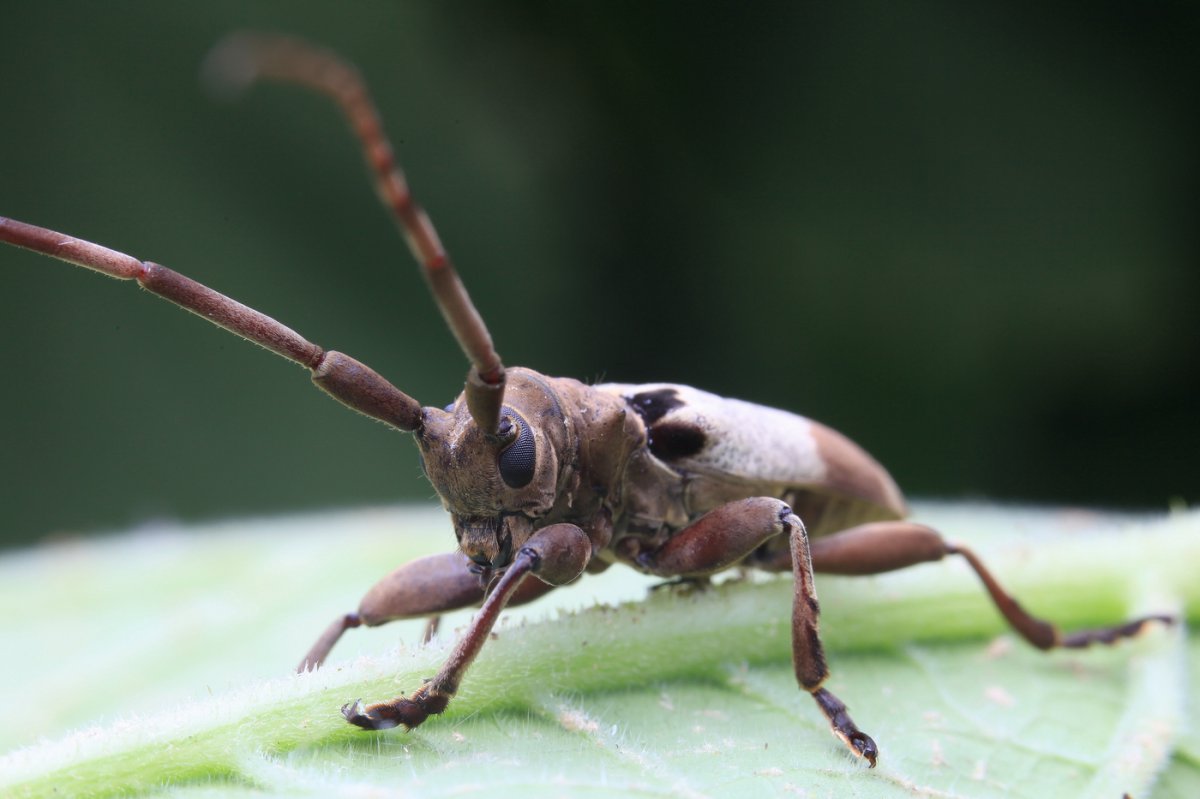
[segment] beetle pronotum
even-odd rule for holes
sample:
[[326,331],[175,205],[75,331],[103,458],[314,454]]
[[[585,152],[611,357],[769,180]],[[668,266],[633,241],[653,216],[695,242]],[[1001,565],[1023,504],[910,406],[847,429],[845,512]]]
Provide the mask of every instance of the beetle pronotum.
[[319,667],[346,629],[482,605],[439,673],[411,694],[367,705],[355,700],[341,708],[347,721],[365,729],[413,728],[445,709],[505,606],[530,601],[565,583],[620,563],[651,575],[702,580],[731,566],[794,574],[793,656],[796,678],[852,753],[875,765],[877,744],[854,723],[844,703],[824,686],[828,673],[818,629],[819,609],[812,573],[877,574],[958,554],[974,569],[999,611],[1017,633],[1038,648],[1083,647],[1136,635],[1150,621],[1170,623],[1170,617],[1156,614],[1095,630],[1066,633],[1023,610],[969,549],[945,541],[937,531],[905,520],[906,503],[888,472],[861,448],[836,431],[800,416],[679,385],[588,384],[505,366],[428,217],[412,197],[359,73],[332,54],[290,37],[239,34],[220,44],[209,59],[210,73],[240,88],[260,79],[295,83],[330,96],[345,114],[362,145],[380,197],[398,224],[452,333],[470,362],[464,390],[449,407],[424,407],[365,365],[342,353],[324,350],[273,319],[160,265],[29,224],[0,217],[0,240],[129,281],[309,369],[315,385],[353,409],[414,436],[426,474],[450,514],[458,544],[456,551],[420,559],[394,570],[368,591],[357,611],[337,616],[301,660],[300,669]]

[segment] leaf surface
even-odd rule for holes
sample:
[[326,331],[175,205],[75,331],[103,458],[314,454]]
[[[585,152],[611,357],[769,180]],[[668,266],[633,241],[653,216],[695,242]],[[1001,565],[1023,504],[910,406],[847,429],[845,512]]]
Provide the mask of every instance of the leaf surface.
[[[1200,748],[1187,724],[1187,704],[1200,682],[1200,649],[1179,625],[1112,648],[1041,654],[1011,637],[965,566],[953,560],[876,578],[819,578],[823,630],[833,674],[829,684],[881,747],[880,767],[870,771],[848,755],[795,683],[790,664],[790,580],[742,581],[705,592],[646,591],[652,581],[616,567],[511,614],[482,654],[448,713],[411,733],[363,734],[343,723],[337,708],[354,698],[378,699],[411,690],[436,669],[465,613],[446,618],[441,639],[419,648],[419,621],[349,632],[326,669],[297,677],[287,671],[331,616],[352,608],[369,584],[393,565],[435,550],[450,538],[441,515],[402,509],[138,532],[87,542],[62,542],[0,559],[0,608],[8,621],[0,694],[0,747],[22,747],[0,758],[0,793],[6,796],[134,796],[163,792],[180,796],[608,796],[1121,796],[1200,796]],[[1137,520],[1095,514],[924,504],[917,517],[974,546],[1027,606],[1069,627],[1103,624],[1134,613],[1167,611],[1200,618],[1200,513]]]

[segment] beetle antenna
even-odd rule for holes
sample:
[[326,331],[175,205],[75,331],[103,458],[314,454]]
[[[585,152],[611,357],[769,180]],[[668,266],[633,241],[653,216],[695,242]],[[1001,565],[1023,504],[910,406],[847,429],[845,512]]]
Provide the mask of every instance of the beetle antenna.
[[483,320],[471,300],[424,209],[414,199],[382,127],[377,108],[357,69],[330,51],[289,36],[243,32],[230,35],[217,44],[206,59],[202,73],[206,83],[226,94],[247,88],[259,79],[297,84],[330,97],[338,105],[359,140],[379,196],[396,221],[422,271],[445,320],[471,364],[466,381],[466,400],[475,423],[489,434],[497,431],[505,383],[505,370]]

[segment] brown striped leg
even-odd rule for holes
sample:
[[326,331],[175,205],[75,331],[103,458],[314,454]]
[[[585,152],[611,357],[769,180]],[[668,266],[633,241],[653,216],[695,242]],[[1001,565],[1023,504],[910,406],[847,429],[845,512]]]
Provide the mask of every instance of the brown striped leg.
[[[300,672],[320,666],[345,631],[360,626],[374,627],[396,620],[430,617],[423,636],[424,643],[430,640],[437,627],[438,614],[480,604],[485,593],[476,574],[471,571],[472,562],[459,551],[419,558],[394,570],[371,588],[363,598],[357,611],[337,617],[321,635],[296,668]],[[508,603],[513,606],[529,602],[549,592],[555,587],[540,580],[530,580],[519,584]]]
[[[730,502],[711,511],[678,532],[656,550],[621,553],[633,558],[643,571],[666,578],[696,578],[708,576],[736,564],[767,540],[786,533],[780,514],[791,514],[790,506],[780,500],[764,496]],[[632,545],[637,539],[624,539]]]
[[1174,617],[1164,614],[1152,614],[1105,627],[1064,633],[1055,625],[1029,614],[994,578],[989,571],[974,553],[962,545],[946,544],[946,552],[964,557],[983,583],[997,608],[1012,627],[1033,646],[1043,650],[1058,648],[1084,648],[1096,643],[1113,644],[1122,639],[1137,636],[1148,624],[1157,623],[1169,626],[1175,622]]
[[843,702],[822,686],[829,674],[819,635],[819,606],[814,583],[810,544],[805,528],[798,518],[790,512],[783,520],[789,538],[792,566],[795,582],[793,614],[793,662],[797,680],[801,687],[810,693],[829,722],[832,730],[855,755],[868,761],[871,768],[875,767],[878,755],[878,747],[871,737],[863,732],[856,726]]
[[938,532],[926,526],[906,521],[887,521],[867,524],[814,540],[811,547],[813,567],[815,572],[851,575],[865,575],[897,570],[923,562],[935,561],[953,553],[962,556],[979,577],[999,611],[1014,630],[1032,645],[1043,650],[1058,648],[1081,648],[1096,643],[1110,644],[1138,634],[1150,623],[1173,624],[1174,618],[1167,615],[1151,615],[1096,629],[1064,633],[1053,624],[1030,614],[997,581],[979,558],[967,547],[946,542]]
[[535,533],[520,550],[488,595],[481,608],[437,675],[410,695],[367,705],[358,700],[344,705],[342,711],[347,721],[366,730],[380,730],[394,727],[415,728],[429,716],[443,712],[454,695],[466,671],[479,652],[503,609],[517,594],[529,574],[535,575],[544,583],[555,586],[570,582],[581,574],[591,556],[591,543],[580,527],[563,523],[543,528]]
[[813,580],[808,538],[803,524],[786,503],[778,499],[762,497],[728,503],[713,510],[676,534],[657,550],[637,554],[638,565],[657,576],[705,576],[741,561],[766,541],[777,536],[787,536],[795,582],[793,613],[793,662],[798,685],[811,694],[836,734],[856,756],[865,758],[873,768],[878,755],[877,744],[854,724],[843,702],[822,686],[829,674],[819,634],[819,606]]

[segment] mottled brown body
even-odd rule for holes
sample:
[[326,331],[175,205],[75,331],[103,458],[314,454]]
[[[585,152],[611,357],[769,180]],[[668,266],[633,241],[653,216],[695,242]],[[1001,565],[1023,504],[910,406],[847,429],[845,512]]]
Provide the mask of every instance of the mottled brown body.
[[206,66],[210,77],[240,88],[262,78],[298,83],[333,97],[362,143],[379,194],[403,233],[449,326],[470,363],[462,395],[447,409],[423,406],[365,365],[344,354],[324,350],[275,320],[166,268],[46,229],[0,217],[0,240],[138,284],[173,303],[308,369],[316,386],[360,413],[414,435],[426,474],[451,517],[458,551],[424,558],[392,571],[366,593],[357,611],[336,617],[301,661],[300,670],[319,667],[346,629],[426,616],[479,604],[480,609],[438,673],[410,695],[368,705],[353,701],[341,709],[348,721],[365,729],[412,728],[446,708],[503,609],[617,563],[654,575],[698,579],[734,567],[793,573],[793,656],[796,678],[852,753],[875,765],[878,748],[854,723],[845,704],[822,686],[829,674],[820,638],[815,573],[876,574],[951,555],[963,555],[1014,630],[1039,648],[1109,643],[1135,634],[1159,615],[1063,636],[1054,626],[1026,613],[967,548],[946,543],[935,530],[903,520],[907,507],[894,481],[881,465],[842,434],[797,415],[672,384],[588,386],[573,379],[547,377],[528,369],[506,369],[430,221],[411,195],[357,71],[327,52],[288,37],[236,35],[217,47]]

